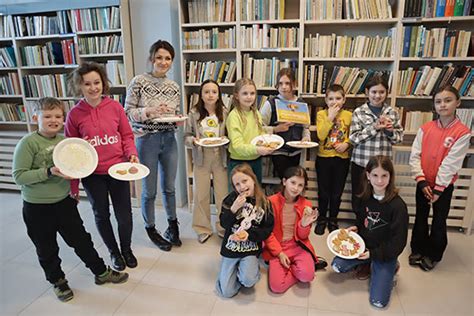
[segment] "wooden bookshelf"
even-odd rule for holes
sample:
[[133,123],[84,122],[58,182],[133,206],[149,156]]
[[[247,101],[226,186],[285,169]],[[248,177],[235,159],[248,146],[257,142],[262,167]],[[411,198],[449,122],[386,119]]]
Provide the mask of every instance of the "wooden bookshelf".
[[[307,9],[312,0],[282,0],[284,10],[283,19],[255,19],[243,20],[240,13],[249,9],[245,0],[232,0],[235,20],[225,22],[189,23],[188,3],[192,0],[179,0],[179,17],[180,33],[191,30],[218,28],[223,29],[235,26],[237,47],[229,52],[225,50],[181,50],[180,57],[183,68],[181,73],[183,102],[185,112],[190,108],[189,95],[198,92],[200,83],[188,83],[184,61],[194,60],[205,61],[216,61],[220,60],[237,62],[236,80],[244,75],[243,64],[245,54],[255,59],[288,58],[296,61],[297,75],[298,95],[303,98],[313,107],[324,107],[324,93],[309,93],[304,90],[304,66],[313,64],[326,66],[332,70],[334,66],[355,67],[391,72],[391,87],[388,99],[389,104],[395,108],[402,107],[407,111],[432,111],[432,95],[397,95],[400,78],[399,72],[410,67],[417,69],[421,66],[441,67],[446,64],[474,66],[474,56],[429,58],[411,57],[402,57],[403,47],[403,26],[424,25],[428,28],[447,28],[453,30],[461,30],[474,31],[474,16],[438,17],[432,18],[404,17],[405,1],[392,2],[391,17],[372,19],[346,19],[343,10],[342,19],[322,20],[307,20]],[[305,57],[305,38],[316,33],[323,35],[353,36],[362,35],[371,37],[380,36],[390,36],[392,40],[391,55],[382,57],[348,57],[344,58],[326,57]],[[277,28],[298,27],[298,45],[294,48],[279,47],[275,48],[245,48],[242,39],[241,28],[260,27],[264,25]],[[448,224],[470,230],[474,203],[466,203],[466,194],[474,197],[474,188],[467,193],[459,184],[455,191],[455,196],[464,196],[462,205],[452,210],[454,215],[448,220]],[[411,131],[406,134],[404,143],[395,147],[394,159],[398,173],[402,174],[406,171],[407,159],[415,133]],[[316,154],[315,150],[306,150],[303,164],[310,173],[311,182],[306,194],[317,205],[317,187],[314,163]],[[190,210],[193,202],[193,188],[191,151],[186,149],[186,166],[188,201]],[[363,92],[347,95],[347,107],[352,109],[364,103],[366,98]],[[413,181],[409,186],[400,182],[402,189],[402,196],[410,202],[411,222],[414,214],[412,196],[414,192]],[[341,217],[351,217],[350,206],[350,187],[348,183],[345,190],[342,208],[346,211]],[[474,95],[462,96],[462,108],[474,109]],[[267,96],[277,93],[275,87],[258,87],[258,94]],[[467,168],[461,172],[468,182],[474,178],[473,169]],[[232,93],[233,83],[220,84],[223,93]],[[264,183],[275,183],[279,181],[267,174],[264,178]],[[310,129],[315,137],[315,117],[312,117],[312,124]],[[343,7],[352,1],[342,1]],[[181,48],[184,38],[180,38]],[[470,149],[470,154],[474,154],[474,149]],[[384,11],[381,15],[387,15]]]

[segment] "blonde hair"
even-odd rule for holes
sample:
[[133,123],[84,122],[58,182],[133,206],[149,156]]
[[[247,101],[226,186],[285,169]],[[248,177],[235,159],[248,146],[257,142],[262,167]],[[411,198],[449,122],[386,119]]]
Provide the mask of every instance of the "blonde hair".
[[259,183],[255,174],[249,164],[243,163],[234,167],[231,173],[231,181],[234,191],[236,191],[234,184],[232,180],[234,175],[238,173],[242,173],[250,177],[254,182],[254,194],[256,201],[256,206],[265,210],[265,213],[269,208],[270,204],[266,197],[264,192]]
[[[235,82],[233,93],[233,97],[231,107],[229,111],[236,110],[242,122],[246,125],[247,123],[246,119],[241,108],[240,103],[238,100],[238,93],[244,86],[249,85],[253,86],[257,92],[256,86],[254,81],[248,78],[241,78]],[[257,104],[256,102],[256,98],[250,109],[253,113],[256,123],[257,121],[258,130],[262,132],[262,122],[258,114]]]

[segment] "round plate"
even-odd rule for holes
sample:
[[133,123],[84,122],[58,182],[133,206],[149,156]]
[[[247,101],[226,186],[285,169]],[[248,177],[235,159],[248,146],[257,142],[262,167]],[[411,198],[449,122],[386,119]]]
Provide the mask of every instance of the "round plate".
[[[335,255],[342,258],[347,259],[354,259],[358,258],[360,254],[362,254],[365,250],[365,245],[364,241],[361,236],[354,232],[350,231],[344,229],[350,237],[351,237],[355,240],[355,244],[359,246],[356,253],[352,255],[343,255],[342,252],[337,251],[334,247],[333,240],[337,239],[339,234],[343,229],[337,229],[333,231],[328,235],[327,240],[327,245],[331,252]],[[341,244],[347,246],[347,249],[352,250],[354,245],[350,240],[346,239],[341,241]]]
[[204,147],[216,147],[224,145],[228,143],[229,143],[229,139],[225,137],[209,137],[207,138],[202,138],[196,141],[197,144]]
[[315,142],[309,141],[290,141],[285,143],[291,147],[298,148],[311,148],[319,146],[319,144]]
[[162,123],[169,123],[186,121],[187,120],[187,116],[183,115],[178,115],[176,116],[168,116],[158,117],[151,119],[155,122]]
[[[281,136],[274,134],[265,134],[257,136],[253,139],[252,139],[251,143],[252,145],[269,147],[276,150],[280,148],[285,144],[284,140]],[[271,147],[271,146],[275,146],[276,147]]]
[[56,145],[53,152],[53,161],[56,167],[58,167],[64,175],[77,179],[86,177],[93,173],[97,167],[98,161],[98,156],[95,148],[86,141],[80,138],[66,138]]
[[[149,168],[142,164],[138,163],[122,162],[124,163],[119,163],[112,166],[108,170],[108,174],[112,177],[118,180],[127,181],[132,181],[141,179],[146,177],[150,172]],[[130,173],[130,168],[135,167],[138,171],[135,173]]]

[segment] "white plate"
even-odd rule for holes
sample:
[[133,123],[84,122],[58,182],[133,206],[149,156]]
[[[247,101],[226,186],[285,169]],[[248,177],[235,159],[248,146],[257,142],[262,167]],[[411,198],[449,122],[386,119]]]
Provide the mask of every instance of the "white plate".
[[183,115],[179,115],[177,116],[168,116],[158,117],[151,119],[155,122],[160,123],[169,123],[186,121],[187,120],[187,116]]
[[283,138],[281,136],[274,134],[264,134],[258,136],[253,139],[252,138],[251,144],[253,145],[260,146],[256,144],[261,141],[267,144],[273,142],[277,142],[280,144],[274,148],[275,150],[281,148],[284,144],[285,143]]
[[[216,147],[224,145],[228,143],[229,143],[229,139],[225,137],[209,137],[207,138],[202,138],[196,141],[197,144],[204,147]],[[208,141],[213,142],[209,144],[207,144],[205,143]]]
[[319,144],[315,142],[307,141],[290,141],[285,143],[291,147],[298,148],[311,148],[319,146]]
[[[347,259],[353,259],[358,258],[360,254],[362,254],[365,250],[365,245],[364,241],[361,237],[361,236],[354,232],[350,231],[348,231],[350,237],[352,237],[356,242],[360,246],[357,252],[353,255],[344,255],[333,248],[333,244],[332,241],[337,238],[337,236],[341,230],[342,229],[338,229],[333,231],[328,235],[327,240],[327,245],[331,252],[335,255],[342,258]],[[353,245],[351,242],[347,240],[343,240],[341,245],[346,245],[349,250],[353,250]]]
[[98,161],[98,156],[95,148],[86,141],[80,138],[66,138],[56,145],[53,151],[53,161],[55,166],[59,168],[64,175],[77,179],[86,177],[93,173],[97,167]]
[[[119,163],[112,166],[108,169],[108,174],[112,177],[118,180],[127,181],[132,181],[141,179],[147,177],[150,171],[149,168],[142,164],[138,163],[122,162],[124,163]],[[137,169],[137,173],[130,173],[129,170],[131,167],[135,167]],[[117,171],[124,172],[124,174],[121,174]]]

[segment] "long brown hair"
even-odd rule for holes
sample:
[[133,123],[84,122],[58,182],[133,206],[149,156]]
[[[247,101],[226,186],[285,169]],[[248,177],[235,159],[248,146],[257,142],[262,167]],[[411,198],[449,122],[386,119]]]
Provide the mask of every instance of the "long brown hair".
[[255,174],[249,164],[243,163],[234,167],[231,173],[231,181],[234,191],[236,191],[234,184],[232,180],[233,176],[238,173],[242,173],[250,177],[254,182],[254,194],[256,201],[256,206],[265,210],[266,212],[269,208],[270,204],[265,195],[263,190],[260,185]]
[[363,190],[359,197],[363,200],[368,200],[373,194],[373,188],[367,176],[372,170],[379,167],[388,172],[390,176],[389,182],[385,190],[385,195],[381,202],[381,203],[385,203],[390,201],[398,195],[398,190],[395,186],[395,175],[393,163],[389,157],[382,155],[371,156],[366,166],[364,174],[362,178],[362,184]]
[[223,102],[222,97],[221,90],[219,85],[216,81],[211,79],[206,79],[201,85],[199,91],[199,97],[198,101],[193,107],[200,115],[198,120],[199,122],[209,115],[208,111],[206,110],[204,102],[202,98],[202,92],[203,88],[206,84],[211,83],[216,85],[218,89],[218,99],[216,103],[216,116],[221,124],[224,120],[224,108],[225,106]]
[[73,71],[71,80],[69,81],[69,85],[71,89],[75,96],[81,96],[82,92],[80,87],[83,82],[83,76],[91,72],[95,72],[99,74],[102,82],[102,94],[109,94],[110,86],[106,71],[103,66],[95,62],[83,62]]
[[[240,90],[246,85],[250,85],[254,87],[256,92],[257,92],[256,86],[253,80],[248,78],[241,78],[235,82],[233,93],[233,97],[230,112],[234,109],[236,110],[240,118],[245,125],[247,123],[239,102],[238,97],[237,97]],[[260,132],[262,129],[262,122],[259,118],[257,107],[257,102],[256,104],[257,97],[251,107],[251,112],[252,110],[256,123],[257,121],[258,129]]]

